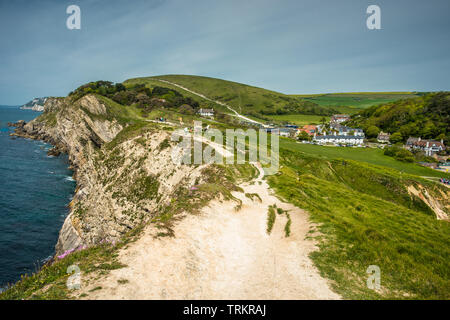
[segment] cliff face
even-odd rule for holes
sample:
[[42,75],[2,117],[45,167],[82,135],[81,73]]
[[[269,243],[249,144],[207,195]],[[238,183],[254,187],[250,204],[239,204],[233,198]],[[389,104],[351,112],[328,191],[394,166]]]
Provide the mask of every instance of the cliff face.
[[54,145],[56,150],[68,153],[77,184],[76,192],[70,205],[71,210],[62,227],[56,247],[56,255],[82,245],[90,245],[105,241],[117,241],[122,235],[142,222],[154,218],[156,214],[162,212],[182,186],[192,185],[200,179],[202,167],[186,166],[178,166],[171,161],[172,144],[170,140],[170,133],[153,126],[126,123],[111,115],[109,107],[96,96],[89,94],[74,103],[68,98],[50,98],[46,101],[44,114],[16,130],[17,135],[44,140]]

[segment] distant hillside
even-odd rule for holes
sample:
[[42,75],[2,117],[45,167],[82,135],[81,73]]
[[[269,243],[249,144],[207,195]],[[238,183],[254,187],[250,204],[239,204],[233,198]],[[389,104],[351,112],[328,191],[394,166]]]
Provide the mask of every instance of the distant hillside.
[[438,93],[428,93],[418,97],[410,99],[404,99],[379,106],[374,106],[358,113],[351,122],[352,125],[360,126],[366,131],[375,133],[378,130],[391,133],[398,133],[399,138],[404,141],[410,136],[414,136],[429,139],[444,139],[448,145],[450,138],[450,92],[440,92]]
[[43,97],[41,98],[36,98],[27,103],[20,107],[20,109],[28,109],[36,111],[43,111],[44,109],[44,104],[48,97]]
[[305,95],[293,95],[295,96],[316,103],[321,106],[330,107],[339,110],[340,113],[344,113],[353,114],[358,112],[363,109],[376,105],[392,102],[402,99],[414,98],[420,95],[420,93],[410,92],[363,92],[359,93],[333,93],[327,94]]
[[130,79],[124,82],[125,85],[144,84],[150,87],[159,86],[171,86],[166,83],[161,82],[157,80],[165,80],[202,94],[208,98],[228,104],[241,114],[262,118],[273,115],[294,114],[323,115],[330,115],[338,111],[328,107],[323,107],[314,102],[308,101],[302,98],[288,95],[239,83],[218,79],[198,76],[182,75],[164,75],[162,76],[150,77]]

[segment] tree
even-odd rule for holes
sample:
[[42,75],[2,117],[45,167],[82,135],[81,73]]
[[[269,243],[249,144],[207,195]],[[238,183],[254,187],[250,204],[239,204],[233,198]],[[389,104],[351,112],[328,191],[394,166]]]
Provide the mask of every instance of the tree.
[[441,139],[444,140],[446,139],[446,135],[443,133],[439,134],[435,139],[435,140],[440,141]]
[[395,144],[402,141],[403,139],[403,138],[400,132],[397,132],[393,133],[390,137],[390,142],[393,144]]
[[373,126],[369,126],[366,131],[366,135],[370,138],[373,137],[377,137],[380,131],[380,130],[377,126],[371,125]]
[[311,138],[308,134],[307,132],[303,131],[301,131],[300,134],[299,134],[297,139],[303,141],[310,141],[311,139]]

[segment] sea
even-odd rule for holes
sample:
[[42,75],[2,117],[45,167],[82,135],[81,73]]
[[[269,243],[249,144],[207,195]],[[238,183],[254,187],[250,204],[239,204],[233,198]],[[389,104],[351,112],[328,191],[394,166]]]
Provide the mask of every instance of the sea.
[[19,280],[21,275],[34,273],[54,255],[59,232],[69,211],[67,206],[71,200],[76,184],[72,177],[72,171],[68,169],[69,165],[67,154],[57,157],[47,156],[47,152],[52,146],[44,142],[9,136],[13,129],[8,127],[6,123],[21,120],[30,121],[41,113],[29,110],[20,110],[19,107],[0,106],[0,291]]

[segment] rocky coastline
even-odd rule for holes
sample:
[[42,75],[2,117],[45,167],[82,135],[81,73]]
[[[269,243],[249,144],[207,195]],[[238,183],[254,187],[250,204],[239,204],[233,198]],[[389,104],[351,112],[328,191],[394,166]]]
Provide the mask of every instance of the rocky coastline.
[[132,137],[112,146],[111,143],[125,126],[112,117],[108,116],[107,106],[94,95],[87,95],[75,102],[67,98],[50,98],[46,101],[44,112],[37,118],[27,123],[23,121],[11,124],[15,129],[14,136],[44,141],[54,146],[47,154],[55,156],[65,152],[68,156],[77,186],[73,198],[69,205],[70,211],[61,229],[55,249],[56,256],[79,247],[94,245],[105,241],[112,242],[119,241],[123,235],[143,222],[151,219],[163,210],[179,192],[180,188],[186,188],[202,180],[202,167],[178,166],[171,161],[171,145],[167,148],[159,147],[169,142],[170,134],[166,131],[154,129],[142,131]]

